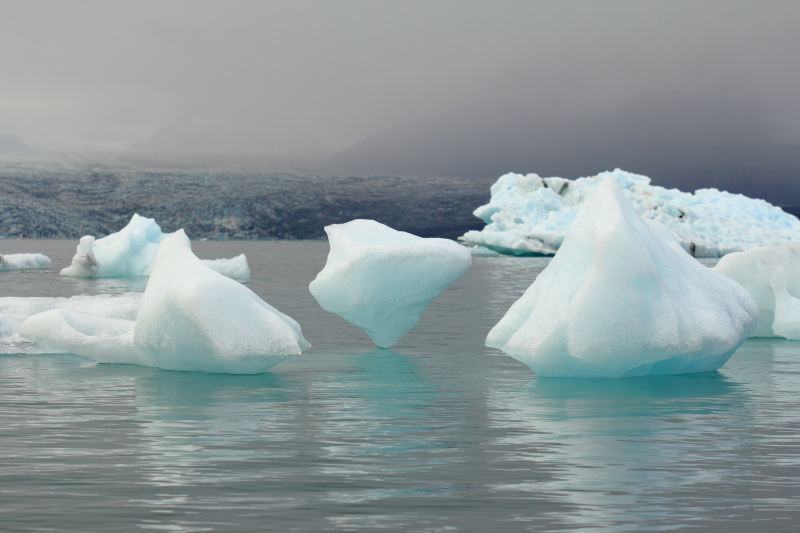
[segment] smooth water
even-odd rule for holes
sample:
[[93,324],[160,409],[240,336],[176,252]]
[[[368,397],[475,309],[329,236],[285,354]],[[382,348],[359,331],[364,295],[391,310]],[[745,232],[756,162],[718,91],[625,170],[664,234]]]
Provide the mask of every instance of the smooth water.
[[[391,350],[376,349],[362,330],[319,308],[306,287],[324,264],[327,242],[227,242],[195,242],[194,251],[206,259],[246,253],[254,276],[247,286],[300,323],[313,348],[262,375],[244,376],[165,371],[127,365],[101,365],[77,356],[0,356],[0,531],[377,531],[644,531],[685,530],[737,532],[794,531],[800,528],[800,341],[748,340],[719,373],[611,380],[543,379],[503,353],[482,346],[487,332],[548,262],[537,258],[475,257],[472,270],[431,304],[419,324]],[[48,296],[143,290],[146,280],[72,280],[45,272],[1,272],[0,296]],[[69,263],[76,241],[0,241],[0,253],[35,251],[50,254],[58,268]]]

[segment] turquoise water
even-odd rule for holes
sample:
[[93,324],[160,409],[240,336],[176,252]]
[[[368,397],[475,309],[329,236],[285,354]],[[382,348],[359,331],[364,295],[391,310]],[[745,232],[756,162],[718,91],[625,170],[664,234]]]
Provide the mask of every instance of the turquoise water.
[[[471,271],[431,304],[419,325],[391,350],[376,349],[361,330],[318,308],[306,286],[325,262],[326,242],[199,242],[194,245],[199,256],[210,258],[246,253],[254,275],[248,287],[300,323],[313,348],[262,375],[242,376],[164,371],[125,365],[101,365],[77,356],[0,356],[0,531],[474,531],[478,532],[533,531],[793,531],[800,528],[800,341],[749,340],[718,373],[618,380],[542,379],[513,359],[482,345],[486,333],[547,263],[542,259],[476,257]],[[46,296],[143,290],[143,280],[69,280],[44,272],[0,273],[0,296]],[[42,251],[62,267],[69,261],[75,241],[1,241],[3,252]]]

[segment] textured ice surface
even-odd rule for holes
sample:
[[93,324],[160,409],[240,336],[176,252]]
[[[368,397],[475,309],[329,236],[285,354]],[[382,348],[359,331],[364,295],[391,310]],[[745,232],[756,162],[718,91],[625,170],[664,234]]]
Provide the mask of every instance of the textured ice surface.
[[204,263],[217,272],[225,276],[233,279],[244,280],[249,279],[250,275],[250,269],[245,255],[241,254],[229,259],[203,260]]
[[[162,232],[160,227],[153,219],[134,214],[128,225],[120,231],[99,239],[87,235],[81,238],[71,265],[61,270],[60,274],[73,277],[134,277],[150,275],[159,243],[169,235]],[[206,264],[214,270],[230,278],[243,280],[250,278],[250,270],[244,253],[230,259],[204,260]]]
[[757,337],[769,337],[778,336],[793,340],[800,340],[800,241],[784,244],[757,248],[723,257],[716,266],[715,270],[736,281],[746,288],[758,305],[760,312],[757,328],[750,336]]
[[754,329],[758,315],[757,305],[740,285],[702,265],[683,250],[668,228],[656,222],[642,220],[625,196],[612,175],[599,185],[571,227],[560,249],[547,267],[488,335],[486,345],[500,349],[524,363],[543,376],[572,377],[617,377],[714,371],[721,367]]
[[[131,293],[123,295],[76,296],[69,298],[32,297],[0,297],[0,354],[33,353],[54,353],[53,349],[35,342],[27,341],[18,336],[18,332],[23,322],[30,316],[47,311],[58,309],[63,309],[87,314],[103,318],[113,318],[134,321],[138,311],[141,299],[141,293]],[[59,352],[68,353],[63,350],[54,350]]]
[[14,254],[6,254],[0,255],[0,270],[17,270],[40,269],[47,269],[52,268],[52,262],[50,258],[45,255],[38,253],[18,253]]
[[330,242],[330,250],[325,267],[310,284],[309,289],[323,309],[338,314],[350,322],[363,328],[378,346],[387,348],[393,345],[418,322],[427,305],[448,286],[467,272],[471,265],[471,255],[466,248],[453,241],[435,238],[423,238],[395,230],[372,220],[354,220],[345,224],[337,224],[324,227]]
[[491,201],[473,212],[488,224],[482,231],[469,231],[460,238],[464,241],[485,246],[503,253],[518,255],[553,255],[560,247],[570,225],[600,182],[608,177],[614,177],[638,214],[644,218],[658,221],[671,229],[684,249],[697,257],[720,257],[728,253],[800,239],[800,220],[765,201],[713,189],[701,189],[691,193],[650,185],[650,178],[617,169],[591,177],[568,180],[560,178],[541,178],[535,174],[522,175],[510,173],[500,177],[491,188]]
[[159,244],[166,236],[154,219],[134,214],[130,222],[120,231],[99,239],[89,236],[82,237],[71,265],[61,270],[61,275],[77,277],[132,277],[146,275],[153,263]]
[[21,338],[56,349],[88,357],[100,362],[136,364],[172,370],[193,370],[224,373],[260,373],[309,347],[295,321],[273,308],[244,286],[214,271],[192,253],[189,241],[184,232],[180,230],[162,241],[135,321],[61,308],[51,310],[32,316],[24,321],[19,332]]

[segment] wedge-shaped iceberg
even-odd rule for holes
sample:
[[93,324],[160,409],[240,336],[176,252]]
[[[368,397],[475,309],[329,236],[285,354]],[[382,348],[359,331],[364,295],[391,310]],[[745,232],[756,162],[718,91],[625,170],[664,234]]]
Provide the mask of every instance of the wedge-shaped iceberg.
[[[169,234],[163,233],[160,226],[153,219],[134,214],[130,222],[122,230],[97,240],[92,236],[85,236],[81,238],[71,265],[61,270],[60,274],[73,277],[134,277],[150,275],[159,245]],[[204,260],[209,267],[230,278],[243,280],[249,278],[250,272],[246,257],[242,254],[230,259]]]
[[569,180],[561,178],[541,178],[535,174],[522,175],[510,173],[500,177],[491,188],[491,199],[489,203],[476,209],[474,214],[488,224],[480,231],[469,231],[459,239],[467,242],[484,246],[502,253],[517,255],[552,255],[559,249],[570,225],[600,182],[609,177],[615,179],[638,214],[644,218],[660,222],[671,229],[684,249],[696,257],[721,257],[726,254],[800,239],[800,220],[765,201],[713,189],[701,189],[691,193],[650,185],[650,178],[616,169],[596,176]]
[[17,253],[15,254],[8,254],[0,255],[0,270],[19,270],[42,269],[47,269],[52,268],[52,260],[47,256],[40,253]]
[[728,255],[722,258],[714,269],[744,286],[758,305],[760,313],[757,326],[751,337],[782,337],[793,340],[800,340],[800,241],[772,246],[755,248],[747,251]]
[[325,267],[310,284],[309,289],[323,309],[338,314],[350,322],[363,328],[378,346],[387,348],[393,345],[418,322],[427,305],[448,286],[467,272],[471,265],[471,255],[466,248],[453,241],[435,238],[422,238],[390,228],[373,220],[354,220],[345,224],[325,226],[331,248]]
[[86,313],[68,309],[55,309],[31,316],[21,326],[19,335],[24,339],[106,363],[123,363],[157,367],[170,370],[193,370],[210,372],[244,374],[265,372],[280,362],[310,346],[303,337],[298,324],[266,303],[244,286],[212,270],[192,253],[189,240],[181,229],[162,241],[135,321]]
[[758,316],[758,306],[740,285],[702,265],[683,250],[668,228],[656,222],[643,220],[623,194],[616,180],[610,176],[598,186],[584,208],[577,216],[560,249],[549,265],[488,335],[487,346],[501,349],[543,376],[566,377],[618,377],[714,371],[721,367],[754,329]]

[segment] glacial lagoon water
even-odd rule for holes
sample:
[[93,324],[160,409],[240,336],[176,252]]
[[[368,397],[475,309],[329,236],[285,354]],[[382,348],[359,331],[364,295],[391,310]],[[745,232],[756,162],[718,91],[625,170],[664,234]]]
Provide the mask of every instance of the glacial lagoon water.
[[[261,375],[241,376],[168,371],[125,365],[104,365],[73,355],[0,356],[0,531],[178,531],[396,531],[400,532],[633,531],[794,531],[800,528],[800,341],[748,340],[719,373],[612,380],[544,379],[505,354],[482,346],[485,335],[548,262],[543,258],[474,257],[473,269],[432,303],[417,326],[390,350],[376,349],[362,330],[319,308],[306,287],[325,262],[327,242],[194,242],[199,257],[214,258],[246,253],[253,273],[248,286],[276,308],[298,320],[313,348]],[[1,272],[0,296],[61,296],[142,291],[147,280],[83,280],[60,277],[54,272]],[[0,253],[37,251],[49,254],[57,268],[68,265],[77,241],[0,241]]]

